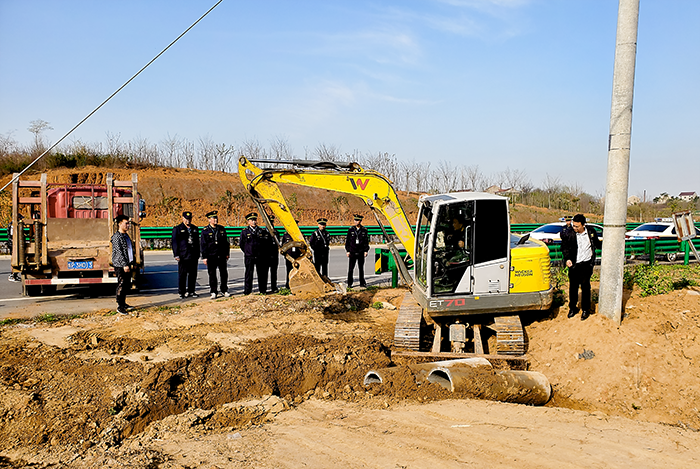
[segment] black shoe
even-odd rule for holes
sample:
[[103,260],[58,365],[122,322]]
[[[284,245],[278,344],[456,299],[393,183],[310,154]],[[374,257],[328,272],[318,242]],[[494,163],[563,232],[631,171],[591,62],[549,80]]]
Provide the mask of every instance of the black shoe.
[[183,300],[187,297],[184,295],[179,295],[179,299],[182,300]]
[[274,289],[270,291],[269,294],[274,294],[279,293],[279,289]]
[[121,308],[123,307],[118,307],[116,311],[117,311],[117,313],[122,315],[126,315],[128,314],[126,310],[127,309]]
[[573,309],[571,310],[570,310],[567,316],[568,318],[572,318],[576,315],[577,311]]
[[586,320],[590,315],[591,314],[587,311],[582,311],[581,320]]
[[365,282],[364,284],[360,284],[360,287],[365,288],[367,288],[367,284]]
[[200,296],[196,293],[193,292],[188,295],[193,298],[197,298]]

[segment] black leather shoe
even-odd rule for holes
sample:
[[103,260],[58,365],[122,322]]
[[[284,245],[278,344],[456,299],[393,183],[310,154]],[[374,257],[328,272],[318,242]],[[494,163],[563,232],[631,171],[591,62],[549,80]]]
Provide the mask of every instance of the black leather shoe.
[[586,320],[590,315],[591,314],[587,311],[582,311],[581,320]]
[[567,316],[569,318],[573,318],[576,314],[576,310],[572,310],[574,309],[570,310]]

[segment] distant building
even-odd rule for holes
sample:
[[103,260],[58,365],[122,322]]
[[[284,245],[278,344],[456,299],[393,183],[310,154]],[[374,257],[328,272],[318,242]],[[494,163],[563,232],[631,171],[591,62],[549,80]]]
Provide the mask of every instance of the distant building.
[[678,195],[681,200],[689,202],[693,200],[698,196],[696,192],[692,191],[693,192],[682,192]]
[[502,189],[495,192],[496,195],[507,197],[513,196],[522,194],[520,193],[522,192],[518,190],[513,188],[510,188],[506,189]]
[[496,194],[500,192],[502,189],[497,185],[492,185],[484,190],[484,192],[492,194]]
[[669,195],[667,193],[663,193],[657,197],[653,199],[654,202],[658,204],[663,204],[667,203],[670,199]]
[[640,203],[641,201],[640,197],[636,196],[637,195],[633,195],[628,198],[627,203],[628,206]]

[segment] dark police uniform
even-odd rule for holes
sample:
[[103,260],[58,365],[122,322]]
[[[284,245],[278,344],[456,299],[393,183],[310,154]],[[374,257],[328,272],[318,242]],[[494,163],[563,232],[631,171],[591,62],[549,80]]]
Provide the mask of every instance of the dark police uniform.
[[[257,272],[259,293],[266,294],[267,271],[269,260],[269,247],[272,242],[270,234],[267,230],[257,226],[253,227],[249,226],[242,230],[240,240],[240,247],[244,254],[244,264],[245,268],[244,279],[244,295],[252,294],[254,269]],[[246,216],[246,220],[257,219],[257,214],[251,213]]]
[[[327,277],[328,275],[329,249],[331,237],[327,230],[319,228],[311,235],[310,242],[310,246],[313,251],[314,264],[317,272]],[[319,218],[316,223],[325,227],[327,223],[327,218]]]
[[[270,237],[269,256],[268,262],[270,285],[270,293],[278,293],[277,280],[277,272],[279,264],[279,248],[276,240],[279,241],[280,237],[279,232],[273,227]],[[274,217],[270,219],[274,222]]]
[[[230,255],[230,246],[225,227],[217,224],[213,227],[209,224],[202,230],[200,244],[202,258],[207,260],[207,266],[210,288],[210,293],[217,294],[217,282],[216,271],[219,270],[220,282],[220,291],[225,295],[228,291],[228,280],[227,261]],[[206,214],[207,218],[215,217],[218,221],[218,211],[214,211]]]
[[[364,275],[365,253],[369,252],[369,237],[367,229],[361,225],[351,227],[348,231],[346,239],[345,248],[348,253],[349,261],[347,280],[347,284],[348,288],[352,287],[353,281],[353,274],[356,263],[359,269],[360,286],[366,287]],[[354,221],[361,221],[363,217],[355,214]]]
[[[293,263],[285,257],[286,275],[286,282],[285,286],[288,290],[290,288],[289,283],[289,275],[293,267]],[[297,259],[301,256],[302,252],[299,248],[295,247],[291,247],[286,253],[292,258]],[[282,238],[281,244],[284,246],[287,243],[293,241],[291,235],[287,232]]]
[[[173,228],[171,243],[174,257],[178,260],[178,293],[182,299],[187,295],[194,296],[196,284],[199,256],[200,258],[200,249],[199,228],[190,223],[188,226],[183,222]],[[186,210],[181,216],[191,221],[192,219],[192,213]]]

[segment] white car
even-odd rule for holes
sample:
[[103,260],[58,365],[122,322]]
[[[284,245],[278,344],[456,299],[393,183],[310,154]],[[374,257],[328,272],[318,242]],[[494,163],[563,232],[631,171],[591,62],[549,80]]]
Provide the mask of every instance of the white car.
[[[546,244],[554,244],[561,243],[560,233],[566,222],[557,222],[543,225],[530,232],[530,239],[537,239],[542,241]],[[586,225],[593,227],[597,233],[599,238],[602,240],[603,236],[603,229],[600,225],[589,223]]]
[[[645,223],[630,231],[626,232],[625,239],[636,240],[651,239],[674,240],[678,239],[674,224],[670,222],[657,221],[653,222]],[[677,253],[666,253],[666,259],[670,262],[677,260]]]

